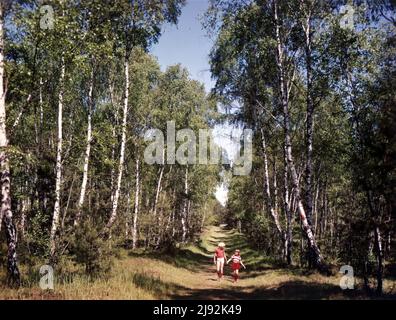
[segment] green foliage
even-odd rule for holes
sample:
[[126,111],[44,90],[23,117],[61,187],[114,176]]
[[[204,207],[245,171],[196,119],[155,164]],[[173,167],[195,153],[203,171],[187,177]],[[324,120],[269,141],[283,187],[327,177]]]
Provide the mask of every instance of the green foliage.
[[47,257],[49,247],[49,232],[48,228],[50,224],[50,217],[44,213],[40,211],[37,212],[30,212],[34,215],[32,216],[29,222],[29,226],[27,230],[25,238],[23,239],[22,246],[25,246],[25,252],[21,251],[25,254],[21,254],[21,260],[23,261],[26,259],[28,262],[31,258],[31,256],[42,257]]
[[[355,29],[341,28],[338,10],[344,2],[282,1],[254,1],[243,3],[233,0],[219,1],[213,0],[206,14],[205,25],[216,39],[210,56],[211,70],[216,82],[214,93],[226,107],[238,105],[228,118],[242,126],[252,128],[256,134],[254,142],[255,154],[252,173],[250,177],[233,177],[229,185],[228,209],[223,220],[234,226],[241,225],[242,229],[258,247],[278,248],[267,253],[281,258],[284,253],[277,239],[267,203],[271,203],[278,213],[282,230],[292,230],[294,257],[300,256],[302,265],[305,260],[305,242],[297,214],[295,185],[283,179],[288,169],[284,164],[284,118],[280,100],[281,96],[277,32],[284,57],[282,76],[291,87],[288,95],[294,163],[298,173],[302,204],[306,206],[306,170],[308,144],[307,137],[308,96],[313,102],[313,143],[312,154],[314,213],[312,224],[315,237],[326,259],[351,264],[359,275],[372,276],[376,273],[378,284],[380,281],[383,259],[393,259],[392,253],[379,250],[374,230],[383,236],[382,245],[389,247],[394,233],[394,214],[394,181],[396,165],[394,161],[395,141],[394,125],[390,126],[394,120],[395,90],[395,38],[394,21],[390,18],[395,7],[386,1],[382,4],[370,4],[366,12],[357,7],[354,19]],[[263,149],[261,138],[262,133],[266,136],[271,200],[265,196]],[[293,217],[290,227],[287,222],[285,204],[289,202]],[[275,23],[274,10],[275,2],[278,8],[279,30]],[[308,61],[310,65],[311,84],[307,81]],[[285,200],[285,190],[289,196]]]
[[88,220],[81,223],[76,229],[70,243],[70,251],[73,256],[73,260],[77,263],[84,265],[86,273],[92,276],[105,275],[110,272],[111,268],[113,253],[112,242],[104,240],[97,225],[95,225],[92,221]]
[[[61,213],[58,236],[59,250],[59,268],[70,263],[70,257],[90,275],[107,274],[116,245],[131,243],[136,202],[137,244],[140,248],[172,251],[182,238],[182,213],[187,203],[187,240],[194,240],[204,226],[215,223],[226,223],[243,231],[251,243],[274,260],[283,260],[284,249],[268,208],[269,203],[276,208],[282,230],[291,230],[294,263],[301,257],[300,264],[305,264],[305,240],[297,214],[297,201],[290,175],[285,183],[283,114],[280,105],[279,75],[273,1],[212,0],[204,22],[216,40],[210,55],[211,71],[217,83],[211,95],[180,64],[169,66],[163,73],[156,58],[148,53],[151,45],[159,40],[164,23],[176,23],[185,1],[96,1],[51,1],[55,14],[54,29],[40,29],[39,1],[14,1],[7,7],[5,30],[5,58],[8,151],[11,167],[13,212],[18,230],[20,261],[31,267],[48,258],[48,247],[55,195],[55,171],[58,120],[57,115],[60,65],[64,62],[66,69],[64,90]],[[314,204],[313,229],[323,254],[328,260],[352,264],[359,275],[373,276],[380,256],[374,245],[373,229],[377,228],[383,236],[385,260],[390,261],[396,257],[388,248],[396,232],[394,220],[395,170],[395,47],[394,22],[390,17],[395,7],[388,3],[370,5],[368,13],[373,17],[356,14],[356,31],[340,28],[338,9],[343,1],[321,2],[311,7],[313,1],[278,1],[281,22],[280,37],[284,43],[285,66],[284,75],[290,85],[289,100],[293,156],[303,194],[305,190],[307,96],[314,100],[313,178]],[[169,120],[175,121],[176,129],[191,128],[198,137],[198,129],[212,129],[214,124],[224,121],[255,130],[252,175],[232,178],[218,165],[189,165],[185,191],[186,167],[178,164],[147,165],[143,161],[143,152],[147,144],[143,137],[146,130],[156,128],[165,132]],[[111,212],[119,164],[125,84],[124,61],[129,63],[130,84],[128,101],[126,154],[117,217],[111,240],[104,238],[102,232]],[[87,140],[87,119],[91,105],[89,100],[90,80],[93,74],[92,135],[86,196],[81,224],[75,228]],[[307,63],[304,27],[308,11],[310,15],[312,84],[307,84]],[[222,208],[212,196],[221,179],[230,187],[227,207]],[[265,196],[262,133],[266,136],[271,198]],[[160,288],[160,281],[136,274],[133,280],[140,287]],[[136,199],[136,160],[140,160],[140,189]],[[285,206],[288,201],[293,219],[288,226]],[[217,112],[218,105],[233,112],[224,115]],[[382,28],[384,20],[392,23],[387,29]],[[1,247],[1,265],[6,248]]]

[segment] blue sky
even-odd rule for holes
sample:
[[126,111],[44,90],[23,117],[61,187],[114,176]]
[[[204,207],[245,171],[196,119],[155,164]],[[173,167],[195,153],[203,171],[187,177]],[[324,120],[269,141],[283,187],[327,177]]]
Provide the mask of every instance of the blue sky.
[[214,83],[211,79],[209,68],[208,56],[212,46],[212,41],[207,37],[205,32],[202,27],[198,17],[204,13],[208,6],[208,0],[187,0],[187,4],[183,9],[177,25],[165,25],[163,32],[158,44],[154,45],[152,49],[152,53],[157,56],[163,70],[170,65],[180,63],[189,70],[191,77],[204,83],[207,92],[213,87]]
[[[206,0],[187,0],[187,4],[183,9],[177,25],[165,25],[161,36],[158,43],[152,47],[152,54],[157,57],[163,71],[170,65],[180,63],[189,70],[190,77],[203,83],[208,93],[215,84],[211,77],[209,63],[209,55],[213,42],[206,34],[202,27],[200,19],[208,7],[209,2]],[[215,142],[223,147],[227,152],[230,159],[233,159],[237,150],[237,145],[232,141],[236,138],[231,138],[231,136],[239,135],[241,131],[227,125],[219,125],[214,130]],[[216,196],[219,201],[224,205],[227,198],[227,187],[221,184],[217,189]]]

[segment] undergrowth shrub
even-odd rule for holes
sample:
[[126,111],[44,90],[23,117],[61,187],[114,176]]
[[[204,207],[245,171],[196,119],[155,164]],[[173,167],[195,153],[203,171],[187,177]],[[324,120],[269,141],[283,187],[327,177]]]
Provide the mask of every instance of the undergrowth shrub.
[[85,272],[91,276],[104,276],[110,272],[112,264],[113,252],[113,247],[112,242],[108,240],[104,240],[100,232],[102,230],[91,221],[88,220],[81,223],[77,228],[71,240],[70,246],[70,250],[73,255],[73,260],[77,263],[85,266]]

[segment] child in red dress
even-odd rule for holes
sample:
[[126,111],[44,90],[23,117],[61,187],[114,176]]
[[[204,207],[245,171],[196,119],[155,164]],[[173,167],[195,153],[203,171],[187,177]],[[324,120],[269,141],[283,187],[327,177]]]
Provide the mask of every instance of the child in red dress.
[[232,262],[232,263],[231,267],[233,271],[233,275],[234,281],[232,282],[237,282],[239,277],[239,270],[241,266],[245,269],[246,269],[245,265],[243,264],[242,259],[240,255],[240,251],[241,250],[237,249],[234,254],[227,262],[227,265],[231,260]]

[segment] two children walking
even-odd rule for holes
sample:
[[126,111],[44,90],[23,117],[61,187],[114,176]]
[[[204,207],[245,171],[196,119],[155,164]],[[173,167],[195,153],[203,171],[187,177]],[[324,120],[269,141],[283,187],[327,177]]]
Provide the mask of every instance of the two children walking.
[[245,270],[246,268],[244,264],[243,264],[239,249],[235,250],[235,252],[233,256],[228,260],[227,259],[225,251],[225,244],[221,241],[215,251],[214,258],[214,263],[216,266],[218,278],[220,281],[223,276],[223,272],[225,262],[227,265],[231,260],[232,262],[231,267],[233,271],[233,282],[237,282],[239,277],[239,270],[242,266]]

